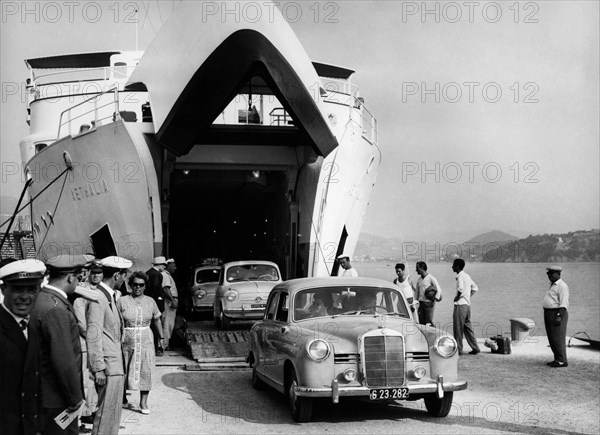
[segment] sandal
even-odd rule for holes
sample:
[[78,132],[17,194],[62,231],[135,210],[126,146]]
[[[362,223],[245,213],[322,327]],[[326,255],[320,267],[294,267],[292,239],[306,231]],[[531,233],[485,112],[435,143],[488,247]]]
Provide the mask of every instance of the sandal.
[[122,409],[134,410],[138,409],[137,408],[135,404],[129,402],[127,403],[123,403],[122,407],[124,408]]
[[145,415],[149,415],[150,413],[150,409],[146,408],[140,408],[140,412]]

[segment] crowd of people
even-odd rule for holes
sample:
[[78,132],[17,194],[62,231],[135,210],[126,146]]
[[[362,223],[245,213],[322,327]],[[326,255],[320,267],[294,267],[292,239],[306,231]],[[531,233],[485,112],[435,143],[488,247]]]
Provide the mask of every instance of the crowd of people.
[[[123,407],[149,415],[148,398],[154,379],[156,349],[166,349],[172,333],[177,302],[177,289],[172,274],[176,269],[175,260],[155,257],[153,271],[158,264],[160,278],[152,288],[150,275],[141,271],[131,273],[132,261],[114,255],[99,260],[90,255],[60,255],[43,262],[34,259],[18,260],[2,260],[0,267],[0,286],[2,293],[0,312],[0,429],[1,435],[46,434],[76,434],[87,431],[93,434],[118,434]],[[139,404],[128,403],[127,390],[140,391]]]
[[[568,366],[566,347],[566,334],[568,318],[569,296],[569,289],[567,285],[561,278],[562,268],[558,266],[548,266],[546,270],[550,282],[550,286],[543,300],[544,319],[547,336],[555,359],[547,363],[548,366],[555,368]],[[400,262],[395,265],[396,277],[392,282],[399,286],[410,308],[415,321],[424,325],[433,325],[433,318],[436,304],[442,300],[442,289],[437,279],[429,273],[427,264],[423,261],[417,261],[415,271],[419,277],[416,282],[412,281],[406,262]],[[471,297],[478,291],[478,287],[469,274],[464,271],[466,263],[463,259],[458,258],[453,261],[451,268],[456,275],[456,292],[453,302],[453,334],[456,339],[459,355],[464,355],[463,348],[465,339],[471,348],[470,355],[477,355],[480,351],[471,321]],[[337,259],[340,267],[336,276],[345,277],[359,277],[357,270],[353,268],[348,254],[341,254]]]

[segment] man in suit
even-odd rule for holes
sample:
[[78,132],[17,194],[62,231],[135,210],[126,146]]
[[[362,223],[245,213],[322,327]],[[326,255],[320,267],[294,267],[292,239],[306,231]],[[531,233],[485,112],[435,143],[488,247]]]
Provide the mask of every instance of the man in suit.
[[121,405],[124,387],[124,367],[121,343],[122,331],[122,321],[116,305],[116,290],[123,282],[129,269],[132,265],[131,261],[120,257],[110,256],[101,260],[103,279],[96,289],[99,297],[97,304],[90,304],[86,313],[87,326],[86,339],[90,369],[93,374],[98,394],[98,404],[92,432],[93,435],[100,434],[114,435],[118,433],[122,409]]
[[62,434],[78,434],[78,422],[76,418],[63,430],[53,419],[64,411],[75,412],[84,404],[81,364],[81,349],[79,339],[79,329],[72,305],[67,298],[76,291],[82,275],[82,268],[88,260],[80,255],[69,255],[65,254],[51,258],[46,263],[49,273],[49,282],[42,289],[31,313],[30,340],[36,340],[40,350],[40,379],[42,403],[42,431],[45,435]]
[[11,263],[0,268],[0,288],[4,297],[0,312],[0,433],[4,435],[13,435],[34,434],[40,431],[39,406],[39,358],[37,345],[28,342],[29,337],[28,328],[31,312],[39,293],[44,273],[46,269],[44,263],[38,260],[30,259]]
[[[154,257],[153,266],[146,273],[148,276],[149,280],[146,286],[147,295],[154,299],[162,314],[164,310],[163,287],[163,273],[167,267],[167,261],[164,256]],[[158,339],[156,334],[154,337],[156,356],[163,356],[163,349],[158,344]]]

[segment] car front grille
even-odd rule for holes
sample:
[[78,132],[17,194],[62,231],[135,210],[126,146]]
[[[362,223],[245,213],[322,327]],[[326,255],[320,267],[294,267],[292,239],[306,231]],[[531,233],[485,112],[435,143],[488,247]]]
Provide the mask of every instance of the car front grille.
[[396,387],[404,384],[405,380],[404,345],[403,340],[401,336],[368,336],[364,338],[364,371],[366,375],[365,379],[367,386],[372,388],[389,387]]
[[356,363],[359,361],[359,355],[356,353],[339,353],[334,355],[334,362],[335,364]]

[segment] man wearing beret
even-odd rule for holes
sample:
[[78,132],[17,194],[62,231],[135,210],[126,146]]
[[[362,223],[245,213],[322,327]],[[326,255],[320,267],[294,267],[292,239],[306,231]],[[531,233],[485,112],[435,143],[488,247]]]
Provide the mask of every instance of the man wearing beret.
[[46,267],[41,261],[32,259],[15,261],[0,268],[0,288],[4,297],[0,312],[0,434],[7,435],[35,434],[41,430],[40,424],[39,393],[38,387],[39,377],[39,357],[37,344],[29,339],[29,330],[30,313],[38,296]]
[[76,417],[63,431],[54,420],[62,411],[75,412],[84,404],[83,393],[81,363],[81,350],[79,338],[79,330],[73,307],[68,300],[69,296],[75,292],[82,276],[82,268],[87,261],[82,255],[59,255],[45,262],[50,274],[48,284],[42,288],[31,314],[31,339],[36,339],[40,349],[40,378],[42,401],[42,431],[45,435],[58,434],[79,434]]
[[554,356],[554,360],[546,364],[552,368],[567,367],[568,365],[566,349],[566,334],[568,318],[569,296],[569,289],[567,285],[561,278],[562,268],[557,266],[551,266],[546,269],[551,284],[543,300],[544,317],[544,321],[549,343]]
[[86,315],[87,324],[86,339],[90,369],[94,376],[98,397],[98,404],[93,426],[92,435],[105,434],[109,435],[118,434],[122,409],[121,405],[124,387],[124,367],[121,340],[122,336],[122,323],[120,313],[116,305],[115,291],[123,282],[129,269],[132,265],[131,261],[121,257],[111,256],[101,260],[103,277],[102,282],[98,284],[96,291],[99,295],[98,303],[89,303]]

